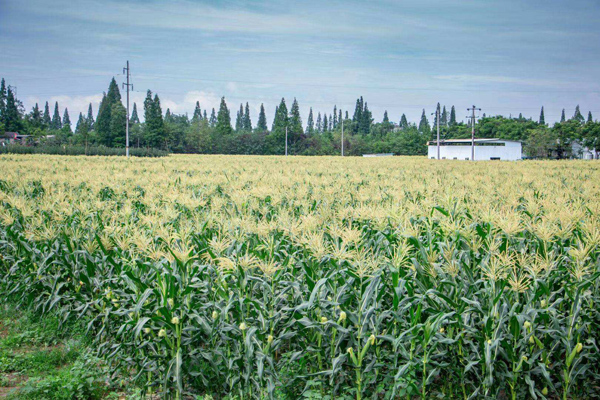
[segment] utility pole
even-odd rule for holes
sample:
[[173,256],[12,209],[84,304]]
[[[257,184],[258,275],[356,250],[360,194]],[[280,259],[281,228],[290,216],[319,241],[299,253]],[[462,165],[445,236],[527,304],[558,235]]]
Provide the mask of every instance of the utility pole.
[[288,156],[288,129],[286,125],[285,136],[285,156]]
[[472,108],[468,108],[468,111],[472,111],[472,115],[469,118],[471,119],[472,127],[471,156],[471,160],[474,161],[475,144],[474,139],[475,141],[475,124],[476,120],[475,111],[481,111],[481,108],[476,108],[475,104],[474,106],[473,104]]
[[126,97],[126,152],[126,157],[129,158],[129,95],[130,87],[133,91],[133,84],[130,84],[130,72],[129,61],[127,61],[126,66],[123,70],[124,75],[126,72],[126,83],[122,83],[123,87],[126,87],[127,94]]
[[341,155],[343,158],[344,154],[344,121],[342,118],[342,123],[341,140]]

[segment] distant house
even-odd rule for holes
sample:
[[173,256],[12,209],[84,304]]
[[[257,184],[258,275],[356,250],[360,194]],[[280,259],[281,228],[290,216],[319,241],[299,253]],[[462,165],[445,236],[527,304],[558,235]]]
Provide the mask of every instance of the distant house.
[[572,156],[575,158],[589,160],[598,159],[598,151],[595,149],[591,149],[582,145],[582,144],[577,141],[571,143]]
[[6,132],[2,135],[0,135],[0,144],[4,145],[8,144],[12,144],[16,143],[21,144],[30,136],[28,135],[22,135],[16,132]]
[[[493,138],[476,138],[474,141],[474,160],[522,160],[522,142],[516,141]],[[445,139],[440,141],[440,159],[470,160],[472,152],[471,146],[472,142],[471,139]],[[437,159],[437,141],[430,141],[428,144],[428,158],[433,159]]]

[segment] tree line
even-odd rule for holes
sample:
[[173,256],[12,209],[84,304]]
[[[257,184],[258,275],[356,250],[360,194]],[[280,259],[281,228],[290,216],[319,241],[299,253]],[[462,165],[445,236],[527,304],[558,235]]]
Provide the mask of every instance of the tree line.
[[[158,149],[174,153],[235,154],[284,154],[286,135],[289,154],[306,155],[340,154],[342,130],[344,126],[344,149],[346,155],[361,155],[367,153],[390,153],[406,155],[423,155],[427,153],[427,142],[436,138],[438,118],[441,138],[466,138],[471,136],[471,125],[456,121],[456,108],[438,105],[431,124],[424,109],[418,124],[409,122],[404,113],[396,123],[391,121],[386,110],[382,122],[375,122],[367,102],[362,97],[358,98],[352,116],[335,105],[330,113],[313,112],[311,107],[305,125],[300,114],[298,101],[294,99],[290,107],[284,98],[276,107],[271,127],[268,128],[266,111],[262,103],[256,124],[251,120],[249,103],[239,105],[233,125],[230,110],[223,96],[217,110],[203,110],[197,101],[191,118],[186,114],[177,114],[168,109],[163,114],[159,96],[148,90],[143,105],[144,122],[140,120],[136,102],[130,116],[130,146],[135,148]],[[46,101],[43,112],[37,103],[28,114],[10,86],[2,79],[0,83],[0,133],[17,132],[29,136],[29,141],[36,144],[86,146],[104,146],[110,148],[121,148],[125,146],[125,130],[127,115],[117,83],[113,78],[104,94],[95,118],[91,102],[86,115],[80,112],[74,130],[67,108],[61,114],[59,104],[55,102],[51,116],[50,105]],[[550,127],[545,121],[543,106],[538,121],[522,117],[484,116],[476,123],[476,136],[524,141],[526,155],[537,158],[565,158],[574,156],[573,141],[593,149],[600,149],[600,122],[594,121],[590,111],[586,120],[577,105],[574,116],[567,119],[563,110],[561,121]]]

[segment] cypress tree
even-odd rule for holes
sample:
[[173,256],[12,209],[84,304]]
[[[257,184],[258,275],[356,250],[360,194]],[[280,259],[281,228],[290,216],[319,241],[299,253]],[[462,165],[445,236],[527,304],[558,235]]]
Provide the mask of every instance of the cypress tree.
[[423,110],[420,122],[418,128],[419,132],[427,134],[429,134],[431,131],[430,125],[425,113],[425,112],[424,108]]
[[5,80],[3,77],[0,82],[0,124],[5,124],[6,108],[6,104],[7,92]]
[[[436,129],[438,121],[437,120],[439,114],[441,118],[441,107],[439,102],[438,102],[436,107],[436,111],[434,114],[434,119],[432,127],[432,129]],[[442,125],[441,120],[440,118],[440,125]]]
[[[366,135],[368,135],[370,132],[371,125],[373,121],[372,115],[368,108],[368,105],[365,101],[364,106],[364,107],[362,111],[360,126],[359,130],[361,134]],[[362,102],[362,97],[361,99],[361,104]]]
[[403,130],[408,128],[408,122],[405,114],[403,113],[400,120],[399,127]]
[[566,121],[565,110],[566,109],[563,109],[561,115],[561,119],[560,121],[561,123]]
[[340,108],[338,118],[338,124],[341,124],[342,122],[342,111]]
[[314,124],[313,111],[311,106],[309,113],[309,115],[307,121],[306,132],[304,132],[308,135],[312,135],[314,132]]
[[357,98],[354,114],[352,120],[356,125],[357,129],[360,124],[362,120],[362,113],[363,109],[362,102],[362,97],[358,99]]
[[[102,144],[108,147],[113,147],[113,139],[118,136],[112,135],[121,131],[121,129],[116,129],[116,122],[112,123],[112,114],[113,106],[118,103],[121,104],[121,97],[118,86],[114,78],[113,77],[109,85],[108,92],[104,95],[99,107],[97,119],[95,123],[95,130],[97,133],[98,141]],[[122,120],[119,115],[118,121]],[[162,121],[162,113],[161,115],[161,123]]]
[[345,113],[345,119],[348,120],[349,118],[349,113],[347,110]]
[[544,111],[544,107],[542,106],[539,119],[539,124],[541,125],[545,125],[545,118]]
[[275,113],[274,112],[274,117],[272,125],[271,131],[272,133],[275,129],[275,124],[279,114],[278,110],[278,106],[276,106]]
[[319,111],[316,123],[316,132],[321,133],[323,132],[322,127],[322,120],[320,112]]
[[196,123],[202,120],[202,112],[199,103],[199,101],[197,101],[195,107],[194,113],[193,115],[192,122]]
[[[92,130],[94,127],[94,123],[95,123],[93,115],[92,105],[90,102],[88,109],[87,116],[86,120],[88,125],[88,130]],[[135,109],[135,102],[134,104],[134,111]],[[137,112],[136,110],[136,114],[137,116]]]
[[240,132],[243,130],[243,123],[244,113],[243,104],[240,104],[240,108],[236,115],[235,130],[235,131],[239,133]]
[[139,124],[140,122],[138,114],[137,109],[136,103],[133,104],[133,110],[130,119],[130,124]]
[[230,112],[226,104],[225,99],[226,98],[222,97],[219,109],[217,116],[216,131],[219,136],[223,136],[231,134],[233,130],[232,131]]
[[327,114],[325,112],[323,115],[322,125],[323,129],[322,128],[323,133],[327,132],[329,130]]
[[42,116],[38,103],[36,103],[31,112],[30,117],[32,127],[36,129],[41,129],[43,124],[42,120]]
[[243,122],[243,127],[244,131],[249,132],[253,131],[252,130],[252,124],[250,114],[249,105],[247,101],[245,108]]
[[126,125],[127,116],[126,114],[126,110],[122,103],[119,101],[112,105],[111,113],[110,128],[110,140],[111,146],[120,147],[125,147]]
[[582,114],[581,114],[579,105],[577,105],[575,111],[573,118],[573,119],[582,124],[586,121],[585,120]]
[[523,118],[522,113],[519,113],[519,115],[518,120],[522,120]]
[[49,105],[47,101],[46,100],[45,107],[42,121],[45,126],[46,129],[50,128],[52,123],[49,110]]
[[[164,124],[159,98],[156,94],[153,100],[152,93],[149,89],[147,95],[144,101],[144,115],[145,119],[144,130],[145,142],[151,147],[161,147],[163,143],[163,137],[165,137]],[[98,118],[97,125],[99,122]]]
[[80,112],[76,126],[75,130],[75,134],[81,134],[83,129],[87,129],[87,123],[84,118],[82,113]]
[[272,133],[277,138],[285,138],[285,130],[289,123],[288,118],[288,111],[286,103],[283,97],[279,105],[276,109],[276,114],[274,118]]
[[172,122],[172,116],[170,110],[170,108],[167,108],[167,110],[165,114],[165,119],[164,117],[165,122]]
[[3,122],[5,131],[14,132],[18,132],[22,129],[21,117],[18,108],[18,104],[11,87],[9,86],[7,89],[6,100],[6,104],[4,113],[3,118]]
[[62,121],[62,127],[68,130],[68,132],[72,132],[71,125],[70,117],[69,116],[68,110],[69,109],[65,108]]
[[593,122],[593,119],[591,111],[589,111],[588,114],[587,122],[589,123]]
[[295,97],[289,114],[288,129],[288,136],[293,144],[300,136],[303,132],[302,122],[300,114],[299,106],[297,101]]
[[336,129],[338,124],[337,113],[337,107],[338,106],[334,105],[333,114],[333,119],[332,123],[333,125],[333,129]]
[[216,113],[214,108],[212,108],[212,110],[209,122],[210,127],[216,127],[217,121]]
[[262,132],[267,132],[268,128],[267,125],[266,115],[265,111],[264,104],[261,103],[261,106],[258,120],[257,125],[257,131]]
[[389,124],[390,121],[389,120],[388,113],[386,109],[384,112],[383,121],[381,121],[385,124]]
[[61,117],[60,116],[58,102],[55,102],[54,115],[53,113],[52,124],[52,129],[56,130],[60,130],[62,127]]
[[448,114],[445,106],[443,106],[443,110],[442,111],[440,125],[444,127],[447,127],[448,125]]
[[457,121],[456,120],[456,114],[454,104],[451,108],[449,124],[449,126],[453,126],[456,125]]
[[204,109],[203,114],[203,120],[208,121],[206,109],[205,111]]

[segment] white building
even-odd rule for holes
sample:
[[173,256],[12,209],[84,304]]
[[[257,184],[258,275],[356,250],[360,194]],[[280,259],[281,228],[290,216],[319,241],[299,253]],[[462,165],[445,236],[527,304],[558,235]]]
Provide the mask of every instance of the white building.
[[[522,160],[522,146],[521,142],[517,141],[489,138],[475,138],[474,160]],[[471,139],[446,139],[440,141],[440,159],[471,160]],[[433,159],[437,159],[437,140],[428,142],[428,158]]]

